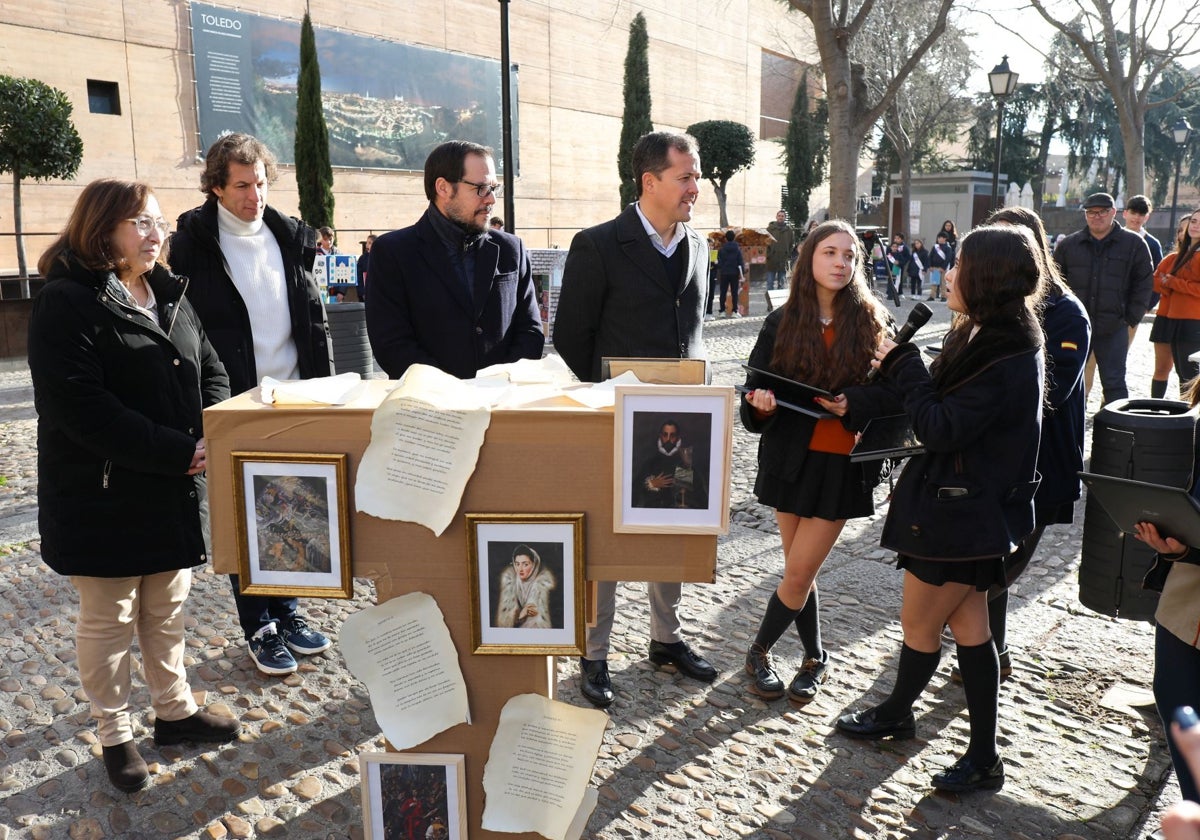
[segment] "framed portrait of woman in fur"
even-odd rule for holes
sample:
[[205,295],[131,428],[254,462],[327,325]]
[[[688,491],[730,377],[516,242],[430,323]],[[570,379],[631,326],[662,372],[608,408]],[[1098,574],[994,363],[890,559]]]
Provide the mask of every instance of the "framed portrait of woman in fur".
[[576,655],[582,653],[584,636],[584,600],[583,513],[555,514],[502,514],[466,513],[472,625],[473,653],[484,654]]

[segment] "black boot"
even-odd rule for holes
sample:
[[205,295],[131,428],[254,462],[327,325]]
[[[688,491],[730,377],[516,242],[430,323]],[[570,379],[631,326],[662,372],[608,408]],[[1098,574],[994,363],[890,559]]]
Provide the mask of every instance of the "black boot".
[[112,784],[123,792],[132,793],[148,787],[151,783],[147,765],[137,749],[135,742],[131,740],[118,745],[102,747],[103,758],[106,771]]

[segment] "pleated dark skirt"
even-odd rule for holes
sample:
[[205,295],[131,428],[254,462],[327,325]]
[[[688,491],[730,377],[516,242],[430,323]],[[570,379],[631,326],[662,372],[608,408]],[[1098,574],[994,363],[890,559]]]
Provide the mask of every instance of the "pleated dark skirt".
[[760,503],[781,511],[803,517],[814,517],[833,521],[871,515],[874,511],[872,495],[877,476],[878,462],[852,463],[847,455],[809,451],[797,480],[793,482],[785,481],[760,469],[755,484],[755,493]]
[[1003,588],[1007,585],[1003,558],[958,561],[950,560],[928,560],[900,554],[897,558],[897,568],[908,571],[923,582],[935,586],[940,586],[946,583],[955,583],[968,585],[979,591],[987,591],[995,584]]
[[1149,341],[1155,343],[1169,343],[1173,340],[1176,330],[1172,319],[1168,316],[1156,315],[1152,323]]

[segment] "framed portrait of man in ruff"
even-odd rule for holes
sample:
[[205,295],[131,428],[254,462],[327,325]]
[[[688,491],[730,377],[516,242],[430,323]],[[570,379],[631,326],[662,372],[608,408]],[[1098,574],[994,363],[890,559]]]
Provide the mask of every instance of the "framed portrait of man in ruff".
[[719,386],[653,385],[622,385],[615,388],[614,427],[614,531],[620,533],[667,533],[720,534],[728,531],[729,482],[732,439],[733,388]]

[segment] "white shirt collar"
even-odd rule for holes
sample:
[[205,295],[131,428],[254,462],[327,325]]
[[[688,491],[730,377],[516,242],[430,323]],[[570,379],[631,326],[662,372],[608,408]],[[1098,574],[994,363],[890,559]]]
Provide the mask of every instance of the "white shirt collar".
[[668,258],[672,256],[684,236],[683,227],[680,222],[675,223],[671,240],[669,242],[665,242],[648,219],[640,209],[640,201],[633,205],[652,243],[657,250]]

